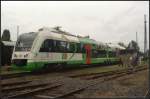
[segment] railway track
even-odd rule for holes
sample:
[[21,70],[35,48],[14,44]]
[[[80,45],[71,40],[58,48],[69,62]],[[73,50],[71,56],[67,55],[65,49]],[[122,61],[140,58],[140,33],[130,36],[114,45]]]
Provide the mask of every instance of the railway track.
[[32,81],[28,80],[26,81],[21,81],[2,84],[2,91],[1,89],[2,93],[2,98],[7,98],[5,99],[10,98],[14,98],[23,96],[33,94],[37,92],[46,90],[58,87],[62,85],[62,84],[57,83],[53,84],[48,82],[43,82],[40,80],[36,80]]
[[31,80],[18,80],[20,81],[10,82],[5,83],[7,82],[1,82],[1,86],[3,87],[8,86],[12,86],[16,85],[23,84],[31,82]]
[[21,77],[30,76],[36,76],[44,74],[52,73],[54,72],[47,72],[49,71],[45,72],[41,71],[37,72],[33,72],[25,71],[25,72],[11,73],[0,74],[1,80],[5,80],[13,78]]
[[[42,71],[43,70],[36,72],[25,71],[19,72],[14,72],[4,73],[0,73],[1,80],[9,79],[18,77],[22,77],[26,76],[35,75],[33,76],[38,75],[50,73],[55,73],[58,71],[52,70],[53,71],[48,70],[44,70]],[[61,70],[61,73],[63,71],[64,72],[68,70]],[[87,67],[86,66],[86,68],[87,68]],[[82,67],[82,69],[83,69],[83,68]],[[70,70],[69,69],[69,71],[70,71]]]
[[[68,77],[74,78],[78,78],[90,80],[91,79],[96,79],[102,77],[104,77],[116,74],[121,74],[125,73],[130,74],[128,73],[133,73],[132,70],[132,68],[125,68],[127,69],[117,70],[109,71],[105,72],[95,73],[83,74],[79,74],[71,75]],[[138,66],[140,67],[136,67],[135,70],[137,71],[147,69],[147,67],[145,66]]]
[[[37,76],[38,75],[50,73],[51,72],[41,72],[43,71],[39,72],[34,72],[24,71],[22,72],[14,73],[10,73],[0,74],[1,80],[9,79],[18,77],[31,76],[29,75]],[[90,74],[83,74],[79,75],[81,74],[77,75],[79,74],[75,75],[74,74],[69,76],[70,77],[71,77],[75,78],[73,77],[77,78],[75,77],[87,76],[92,75],[99,74],[101,73],[92,73]],[[113,73],[112,74],[115,72],[118,72],[118,70],[117,70],[115,71],[109,71],[109,73]],[[104,74],[106,74],[107,76],[108,72],[104,72],[102,74],[106,75]],[[120,71],[125,71],[123,70],[119,70]],[[138,67],[142,67],[144,66],[140,66]]]
[[19,72],[17,73],[10,73],[0,74],[1,80],[8,79],[12,78],[21,77],[32,74],[31,72]]
[[[87,80],[87,81],[91,80],[93,82],[88,83],[76,88],[72,88],[66,91],[61,89],[63,86],[69,84],[67,83],[63,83],[55,81],[58,83],[42,82],[41,81],[43,80],[30,81],[32,80],[20,81],[6,83],[2,83],[2,87],[3,97],[7,98],[11,98],[20,97],[29,96],[39,98],[61,98],[66,97],[75,93],[77,93],[81,91],[86,90],[86,88],[93,86],[100,83],[100,82],[95,80],[101,78],[101,82],[103,82],[110,80],[113,80],[117,78],[131,74],[132,74],[132,71],[129,69],[123,69],[125,70],[117,71],[112,71],[108,72],[91,74],[77,75],[76,75],[71,76],[69,77],[75,80],[79,78],[82,80]],[[134,72],[142,71],[143,70],[147,69],[147,67],[143,67],[145,66],[136,68]],[[42,94],[47,92],[44,91],[46,91],[51,92],[48,95]]]
[[[34,97],[39,98],[43,98],[50,99],[48,98],[52,99],[53,97],[53,99],[58,98],[62,98],[75,94],[73,93],[77,93],[81,91],[86,90],[86,88],[91,87],[97,84],[102,83],[106,81],[113,80],[123,76],[128,76],[126,75],[132,74],[131,71],[127,70],[125,71],[119,71],[114,73],[113,75],[109,73],[109,77],[108,75],[106,76],[102,76],[104,77],[100,76],[95,78],[94,76],[94,79],[100,78],[98,77],[102,77],[102,79],[99,83],[99,81],[94,81],[88,84],[85,84],[84,86],[77,88],[75,88],[65,92],[62,92],[62,90],[60,91],[59,87],[55,89],[52,89],[55,91],[52,91],[52,94],[50,89],[50,94],[46,95],[42,94],[39,93],[39,94],[34,95]],[[148,68],[137,68],[134,72],[143,71],[141,70],[145,70]],[[90,77],[91,80],[92,78],[93,80],[93,77]],[[89,79],[85,79],[88,80],[90,79],[88,78]]]

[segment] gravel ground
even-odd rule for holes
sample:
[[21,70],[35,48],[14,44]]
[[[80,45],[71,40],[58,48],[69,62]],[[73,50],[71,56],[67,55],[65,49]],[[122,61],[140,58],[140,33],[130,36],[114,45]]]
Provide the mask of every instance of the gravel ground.
[[148,88],[148,70],[144,70],[146,71],[141,71],[132,75],[127,76],[119,78],[118,78],[115,80],[109,81],[102,83],[100,83],[94,86],[92,86],[83,91],[79,92],[81,93],[74,94],[73,96],[69,96],[66,98],[98,98],[119,97],[143,97],[145,94]]
[[[38,79],[42,81],[43,82],[47,82],[55,84],[55,83],[59,83],[64,84],[64,86],[51,90],[44,91],[41,93],[40,91],[39,94],[42,95],[56,96],[59,94],[64,94],[72,90],[77,89],[83,87],[85,87],[94,82],[99,82],[99,83],[95,85],[90,87],[85,90],[70,96],[66,97],[67,98],[97,98],[120,97],[141,97],[146,94],[146,89],[148,89],[148,70],[142,71],[139,72],[134,74],[118,78],[114,80],[109,81],[102,83],[97,79],[95,80],[82,80],[78,78],[71,78],[67,77],[68,75],[73,74],[78,74],[82,72],[83,73],[89,71],[89,73],[90,73],[92,68],[88,68],[86,69],[64,72],[58,72],[50,73],[42,75],[34,76],[28,76],[19,78],[15,78],[6,80],[3,80],[3,82],[7,82],[19,80],[31,80]],[[94,67],[94,70],[93,68],[92,72],[100,72],[96,69],[99,68],[100,70],[100,67]],[[29,99],[31,98],[30,96]]]
[[43,74],[45,73],[42,74],[38,73],[38,75],[34,74],[35,75],[28,75],[23,77],[19,77],[8,79],[3,80],[1,81],[5,83],[6,82],[12,82],[18,80],[29,80],[38,79],[49,78],[53,78],[57,77],[56,78],[60,76],[68,76],[72,75],[81,74],[94,73],[107,71],[111,70],[115,70],[119,68],[119,69],[123,69],[121,68],[120,67],[116,65],[111,65],[113,66],[106,66],[96,67],[82,68],[70,70],[62,71],[55,71],[47,73]]

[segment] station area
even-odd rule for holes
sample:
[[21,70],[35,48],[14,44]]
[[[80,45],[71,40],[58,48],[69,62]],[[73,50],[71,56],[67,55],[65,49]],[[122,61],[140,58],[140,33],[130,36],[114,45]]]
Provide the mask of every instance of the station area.
[[149,2],[147,1],[130,1],[132,2],[124,1],[103,2],[93,1],[88,2],[76,1],[71,2],[69,1],[55,2],[48,1],[34,2],[30,1],[18,2],[2,1],[2,13],[1,17],[2,23],[0,41],[0,45],[1,49],[0,53],[1,57],[0,68],[0,99],[57,99],[62,98],[66,99],[75,98],[79,99],[86,98],[132,98],[149,99],[150,92],[149,91],[149,58],[150,58],[148,45],[149,37],[149,28],[147,28],[149,20]]
[[[127,46],[122,43],[106,43],[98,42],[93,39],[86,37],[76,36],[66,32],[59,29],[59,26],[51,29],[49,28],[40,28],[38,34],[34,32],[23,34],[19,37],[17,42],[5,41],[2,42],[3,52],[3,65],[0,69],[1,71],[2,97],[5,98],[35,98],[45,99],[50,98],[92,98],[123,97],[134,97],[143,98],[147,97],[149,93],[148,85],[148,74],[149,70],[148,63],[148,54],[145,54],[139,51],[138,45],[135,41],[131,41]],[[46,39],[43,41],[35,42],[37,38]],[[47,35],[56,39],[48,39],[43,35]],[[41,47],[30,47],[32,46],[37,46],[41,42]],[[22,42],[25,46],[21,45],[20,42]],[[33,41],[28,43],[28,40]],[[47,33],[46,31],[53,33]],[[60,40],[56,40],[59,38]],[[4,54],[8,54],[7,56]],[[34,45],[31,44],[34,43]],[[25,47],[28,46],[28,48]],[[144,56],[147,55],[147,57]]]

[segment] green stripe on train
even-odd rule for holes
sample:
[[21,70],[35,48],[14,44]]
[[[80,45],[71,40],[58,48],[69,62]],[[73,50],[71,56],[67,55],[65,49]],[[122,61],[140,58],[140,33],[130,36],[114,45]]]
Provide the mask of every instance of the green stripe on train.
[[[13,64],[13,66],[12,64],[13,69],[19,70],[23,70],[30,71],[42,69],[45,64],[56,63],[67,63],[69,66],[69,63],[71,67],[73,64],[78,64],[76,65],[81,64],[86,64],[85,58],[84,60],[73,60],[65,61],[61,61],[57,62],[59,61],[55,61],[47,62],[49,61],[45,62],[28,62],[26,66],[17,66]],[[104,63],[104,61],[110,60],[112,62],[118,61],[118,59],[116,58],[91,58],[91,64],[96,63]],[[68,65],[67,67],[69,67]]]

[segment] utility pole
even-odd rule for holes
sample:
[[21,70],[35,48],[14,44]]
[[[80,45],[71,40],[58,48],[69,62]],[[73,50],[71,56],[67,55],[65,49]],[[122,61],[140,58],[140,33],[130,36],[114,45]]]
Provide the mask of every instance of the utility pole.
[[17,38],[18,40],[19,30],[19,26],[17,24]]
[[144,15],[144,28],[145,26],[144,31],[144,54],[146,54],[147,48],[147,35],[146,22],[146,15]]
[[136,31],[136,42],[138,45],[138,36]]

